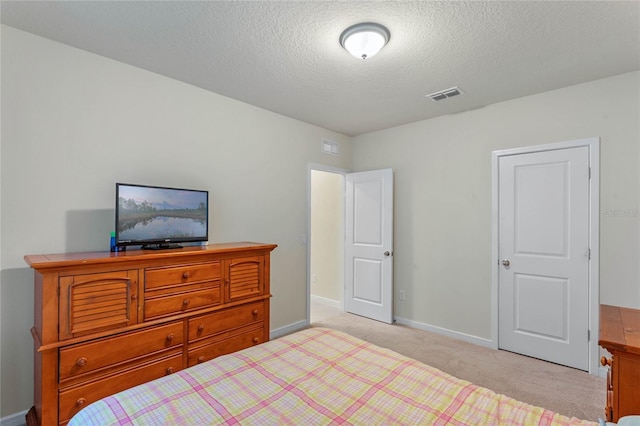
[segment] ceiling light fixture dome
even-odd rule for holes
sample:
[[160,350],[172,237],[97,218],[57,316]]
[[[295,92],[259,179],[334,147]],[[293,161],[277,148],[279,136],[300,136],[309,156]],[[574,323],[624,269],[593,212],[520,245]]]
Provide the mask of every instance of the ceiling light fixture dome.
[[376,23],[359,23],[344,30],[340,36],[340,44],[350,53],[355,57],[361,59],[366,59],[372,57],[376,54],[386,45],[390,38],[389,30],[385,27]]

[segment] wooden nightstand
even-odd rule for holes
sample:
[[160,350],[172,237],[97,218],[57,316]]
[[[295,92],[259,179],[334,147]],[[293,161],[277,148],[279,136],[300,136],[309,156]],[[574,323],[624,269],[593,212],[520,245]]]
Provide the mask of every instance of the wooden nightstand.
[[620,417],[640,414],[640,310],[604,305],[600,305],[600,326],[599,345],[612,354],[611,358],[601,357],[602,366],[610,366],[607,379],[607,398],[605,412],[608,421],[617,422]]

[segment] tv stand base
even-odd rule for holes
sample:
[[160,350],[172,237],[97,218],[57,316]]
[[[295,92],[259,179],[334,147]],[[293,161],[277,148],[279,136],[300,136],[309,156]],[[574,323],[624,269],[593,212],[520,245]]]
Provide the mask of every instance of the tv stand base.
[[180,249],[184,247],[178,244],[149,244],[147,245],[140,246],[142,250],[155,250],[174,249]]

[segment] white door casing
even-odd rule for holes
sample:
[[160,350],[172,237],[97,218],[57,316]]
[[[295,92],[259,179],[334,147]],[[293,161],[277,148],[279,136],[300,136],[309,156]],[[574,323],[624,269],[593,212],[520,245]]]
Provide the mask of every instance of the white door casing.
[[346,174],[345,265],[345,311],[391,324],[393,320],[393,171],[389,169]]
[[594,239],[597,247],[597,235],[591,235],[597,227],[597,207],[594,219],[594,198],[591,177],[593,150],[597,155],[597,139],[494,153],[494,199],[494,214],[497,227],[496,273],[497,281],[498,347],[504,349],[593,372],[593,342],[589,342],[589,331],[597,321],[597,312],[597,291],[597,278],[593,279],[594,268],[592,264]]

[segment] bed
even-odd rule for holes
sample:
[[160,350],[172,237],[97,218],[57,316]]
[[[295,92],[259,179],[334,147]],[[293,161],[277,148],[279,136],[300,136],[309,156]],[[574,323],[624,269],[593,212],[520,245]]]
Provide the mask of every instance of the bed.
[[218,424],[241,425],[309,425],[332,424],[376,425],[595,425],[599,423],[572,418],[524,403],[455,377],[412,359],[338,331],[319,327],[303,330],[233,354],[223,356],[105,398],[87,406],[72,418],[69,425],[209,425]]

